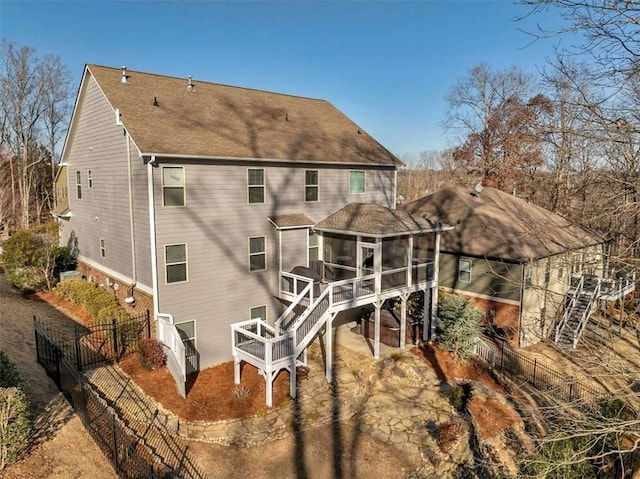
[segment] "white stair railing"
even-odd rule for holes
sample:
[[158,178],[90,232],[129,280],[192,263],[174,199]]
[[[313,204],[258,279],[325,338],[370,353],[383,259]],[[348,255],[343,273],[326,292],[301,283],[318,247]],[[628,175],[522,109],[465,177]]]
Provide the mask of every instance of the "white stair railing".
[[181,396],[186,397],[186,350],[182,339],[174,323],[174,319],[171,314],[161,313],[157,313],[157,332],[159,341],[168,348],[169,352],[167,359],[167,366],[178,386]]

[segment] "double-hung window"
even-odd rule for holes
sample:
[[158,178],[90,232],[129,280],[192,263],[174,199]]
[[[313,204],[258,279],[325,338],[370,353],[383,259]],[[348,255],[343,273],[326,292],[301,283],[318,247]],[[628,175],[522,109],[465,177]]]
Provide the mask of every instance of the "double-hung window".
[[101,237],[99,241],[100,245],[100,254],[102,258],[105,258],[106,256],[105,240],[102,238]]
[[249,237],[249,271],[259,271],[266,270],[266,236],[260,236],[258,237]]
[[530,266],[525,266],[524,275],[524,283],[525,287],[529,287],[532,286],[533,268]]
[[319,187],[318,170],[305,170],[305,202],[317,202],[319,199]]
[[460,259],[459,262],[458,279],[462,282],[471,282],[472,266],[472,261],[463,259]]
[[349,194],[362,194],[366,193],[366,175],[365,171],[361,170],[353,170],[349,172]]
[[248,171],[248,203],[265,203],[265,180],[264,169],[249,168]]
[[76,195],[77,199],[81,199],[82,197],[82,191],[81,173],[80,171],[76,171]]
[[165,257],[166,279],[166,284],[183,282],[187,281],[187,248],[186,244],[165,245]]
[[88,188],[92,188],[93,187],[92,170],[88,170],[87,175],[88,184]]
[[185,181],[184,168],[181,167],[166,166],[162,168],[163,205],[164,206],[185,206]]

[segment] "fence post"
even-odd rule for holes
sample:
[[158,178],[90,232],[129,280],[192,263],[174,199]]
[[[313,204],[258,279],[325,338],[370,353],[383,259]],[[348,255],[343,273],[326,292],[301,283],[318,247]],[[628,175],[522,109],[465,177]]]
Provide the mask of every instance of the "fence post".
[[571,375],[569,378],[569,398],[568,400],[569,402],[572,401],[573,387],[573,379]]
[[113,456],[114,468],[117,474],[121,473],[120,472],[118,453],[117,440],[116,415],[112,415],[112,426],[113,448]]
[[33,318],[34,322],[35,346],[36,350],[36,356],[38,364],[41,364],[40,356],[39,337],[38,328],[37,323],[35,315]]
[[150,317],[150,313],[148,309],[147,309],[145,314],[146,318],[146,325],[147,335],[147,339],[151,338],[151,330]]
[[536,387],[536,376],[537,362],[537,358],[534,358],[533,376],[533,386]]
[[503,369],[504,363],[504,346],[505,342],[503,341],[502,340],[501,347],[501,353],[500,368]]
[[82,351],[80,344],[80,337],[79,332],[77,326],[74,327],[75,339],[75,345],[76,361],[76,365],[79,372],[82,372],[82,359],[81,355]]
[[115,317],[113,317],[112,320],[112,327],[113,347],[114,357],[118,358],[118,348],[117,329],[117,325]]
[[60,360],[61,352],[60,348],[56,345],[54,345],[54,350],[53,348],[56,367],[56,379],[57,377],[56,383],[59,389],[62,391],[61,375]]

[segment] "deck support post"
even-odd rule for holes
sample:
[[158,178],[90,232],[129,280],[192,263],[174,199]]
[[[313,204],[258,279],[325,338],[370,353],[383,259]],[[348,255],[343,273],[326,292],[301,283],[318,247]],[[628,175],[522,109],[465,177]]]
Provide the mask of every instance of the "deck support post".
[[240,383],[240,365],[241,361],[238,357],[238,356],[234,354],[234,384],[239,385]]
[[400,295],[401,303],[400,331],[399,346],[401,349],[405,349],[406,345],[406,329],[407,307],[407,302],[409,295],[407,294]]
[[380,311],[382,306],[382,302],[378,300],[374,304],[375,309],[374,336],[374,358],[379,360],[380,356],[380,322],[381,320],[380,315]]
[[272,407],[272,395],[273,383],[275,372],[271,371],[264,371],[264,373],[266,384],[266,406],[270,408]]
[[431,309],[430,316],[431,330],[430,339],[435,341],[436,337],[437,318],[438,296],[438,290],[437,283],[431,288]]
[[422,341],[427,342],[430,336],[432,318],[430,305],[431,299],[430,289],[424,289],[423,292],[423,328]]
[[332,369],[333,365],[333,319],[334,315],[332,315],[327,321],[325,325],[325,370],[327,382],[331,383],[333,379],[333,373]]

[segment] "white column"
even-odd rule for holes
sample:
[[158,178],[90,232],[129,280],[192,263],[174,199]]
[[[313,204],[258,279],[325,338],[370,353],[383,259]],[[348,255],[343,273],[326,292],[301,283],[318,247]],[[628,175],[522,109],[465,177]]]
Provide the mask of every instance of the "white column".
[[333,376],[332,374],[333,352],[333,329],[332,324],[333,320],[333,316],[328,319],[325,325],[325,363],[326,361],[325,369],[327,382],[331,384]]
[[379,300],[374,303],[375,308],[375,312],[374,335],[374,358],[379,360],[380,356],[380,312],[382,304]]
[[430,294],[432,290],[426,289],[423,292],[423,335],[422,340],[426,342],[429,339],[431,327],[431,321]]
[[401,302],[401,310],[400,327],[400,331],[399,346],[401,349],[405,349],[406,343],[406,327],[407,305],[408,294],[404,294],[400,296]]

